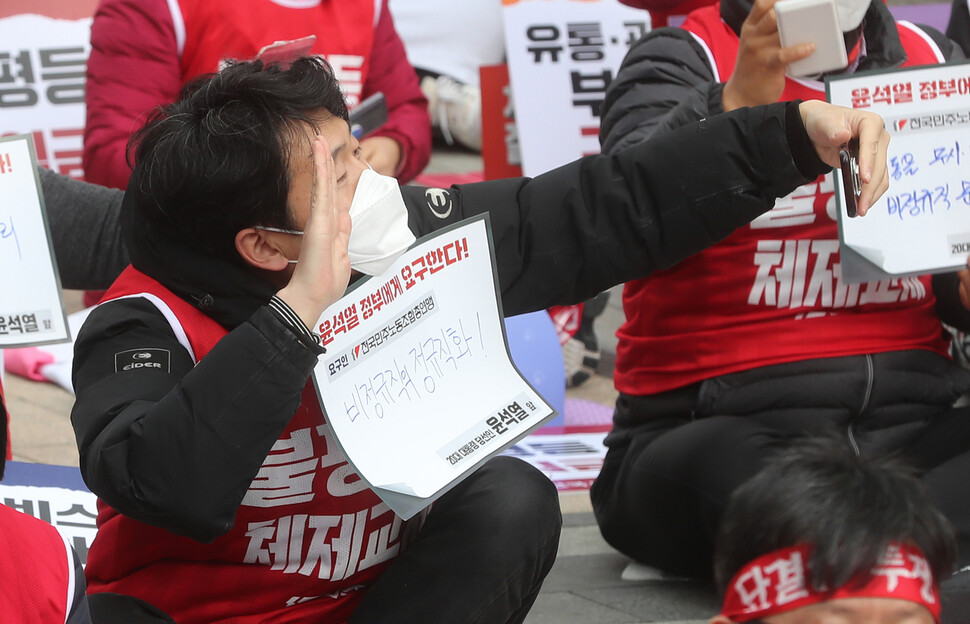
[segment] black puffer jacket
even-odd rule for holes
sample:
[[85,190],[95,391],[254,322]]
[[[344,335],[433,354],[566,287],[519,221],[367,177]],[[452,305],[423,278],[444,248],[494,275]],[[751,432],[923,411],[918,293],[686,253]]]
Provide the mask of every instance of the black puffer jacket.
[[[660,133],[724,111],[721,101],[722,83],[715,82],[707,54],[691,34],[681,28],[661,28],[648,33],[630,49],[608,91],[604,102],[600,139],[604,153],[614,153]],[[864,30],[867,52],[856,71],[896,68],[905,61],[905,54],[895,28],[893,16],[882,1],[873,1],[866,15]],[[747,0],[721,0],[721,18],[738,34],[753,3]],[[935,41],[947,59],[963,58],[962,50],[943,34],[931,28],[920,26]]]
[[[316,362],[315,351],[265,307],[276,288],[237,264],[206,255],[149,226],[138,204],[127,197],[121,216],[133,264],[230,331],[197,366],[162,314],[148,301],[139,297],[109,301],[92,311],[76,339],[73,380],[78,395],[71,417],[79,447],[81,471],[89,488],[115,509],[132,518],[205,542],[230,529],[238,506],[266,456],[299,405],[301,393]],[[737,111],[617,155],[589,157],[533,179],[520,178],[441,189],[405,188],[412,229],[420,235],[475,214],[490,212],[504,307],[508,315],[581,300],[607,287],[671,265],[720,239],[773,206],[774,199],[828,169],[815,154],[793,103]],[[164,369],[116,370],[116,354],[135,348],[167,352]],[[683,171],[695,161],[704,165],[685,178]]]

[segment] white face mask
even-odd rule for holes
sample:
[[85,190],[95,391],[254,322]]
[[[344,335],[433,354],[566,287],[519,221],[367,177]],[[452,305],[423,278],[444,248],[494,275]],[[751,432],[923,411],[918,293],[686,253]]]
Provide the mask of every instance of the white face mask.
[[[405,251],[417,240],[407,225],[408,213],[396,178],[381,175],[368,168],[360,176],[349,212],[352,222],[351,236],[347,247],[352,269],[368,275],[377,275],[383,272]],[[254,226],[258,229],[302,236],[305,232],[266,226]],[[287,260],[292,264],[296,264],[298,260]]]
[[383,272],[416,241],[415,237],[408,227],[408,212],[396,178],[381,175],[368,168],[361,173],[350,208],[352,227],[348,251],[352,268],[367,275],[377,275]]
[[842,32],[848,32],[853,30],[858,27],[865,15],[870,5],[872,0],[836,0],[836,7]]

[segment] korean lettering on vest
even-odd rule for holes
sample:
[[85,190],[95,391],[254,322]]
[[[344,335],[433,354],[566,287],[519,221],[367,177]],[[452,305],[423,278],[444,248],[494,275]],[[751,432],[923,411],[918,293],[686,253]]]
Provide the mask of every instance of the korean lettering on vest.
[[[756,272],[748,297],[748,304],[791,309],[807,308],[838,309],[860,305],[893,303],[927,297],[926,289],[918,278],[893,279],[861,284],[846,284],[842,277],[838,240],[829,238],[820,239],[772,238],[765,237],[757,240],[753,261]],[[758,234],[768,230],[783,232],[787,228],[811,226],[821,219],[836,223],[833,174],[829,173],[796,189],[789,195],[778,200],[772,210],[754,220],[749,228]],[[817,310],[813,315],[827,313]]]

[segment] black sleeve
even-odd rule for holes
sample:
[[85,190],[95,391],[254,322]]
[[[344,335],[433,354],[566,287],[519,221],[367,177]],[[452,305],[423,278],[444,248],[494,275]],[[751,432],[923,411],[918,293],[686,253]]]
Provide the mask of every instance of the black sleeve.
[[514,315],[555,305],[582,301],[610,287],[671,266],[718,241],[772,207],[775,199],[832,168],[819,160],[805,134],[795,102],[741,109],[668,132],[614,155],[592,155],[531,179],[519,178],[456,186],[447,189],[402,188],[410,211],[409,226],[419,235],[482,212],[490,213],[505,314]]
[[965,55],[970,55],[970,12],[967,0],[954,0],[952,5],[950,17],[946,32],[947,37],[958,43],[962,49]]
[[[252,318],[227,334],[197,365],[159,310],[143,297],[111,301],[93,310],[76,338],[73,379],[77,397],[71,418],[79,448],[81,472],[89,489],[122,514],[200,541],[211,541],[231,528],[237,508],[267,455],[298,407],[302,391],[315,364],[317,348],[286,326],[268,307],[260,308]],[[135,366],[149,362],[160,366]]]
[[72,561],[69,565],[73,563],[75,584],[73,594],[68,597],[68,604],[69,608],[65,624],[91,624],[92,621],[86,594],[86,585],[83,567],[77,553],[71,547]]
[[[917,24],[918,27],[923,30],[925,34],[929,36],[940,49],[946,61],[962,60],[966,58],[965,50],[962,44],[958,38],[951,38],[948,29],[947,34],[941,32],[934,27],[922,24]],[[965,8],[967,0],[963,0]],[[968,36],[964,34],[964,40]]]
[[120,208],[123,196],[122,191],[83,182],[55,173],[43,167],[38,167],[53,244],[62,286],[69,289],[106,289],[129,263],[127,250],[121,237]]
[[724,111],[721,99],[723,85],[715,80],[707,53],[688,31],[678,28],[660,28],[647,34],[630,49],[606,92],[603,109],[600,133],[600,140],[603,153],[615,153],[654,136]]

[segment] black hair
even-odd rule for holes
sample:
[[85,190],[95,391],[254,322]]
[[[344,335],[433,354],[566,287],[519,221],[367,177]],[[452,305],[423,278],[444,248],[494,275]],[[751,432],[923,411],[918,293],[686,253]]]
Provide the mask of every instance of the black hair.
[[856,457],[841,440],[821,438],[800,443],[770,460],[761,471],[740,487],[732,496],[719,529],[715,552],[715,579],[722,594],[733,576],[747,563],[772,551],[800,544],[810,544],[813,548],[809,564],[810,582],[816,590],[840,588],[850,581],[865,582],[891,542],[913,544],[924,553],[938,583],[951,573],[956,555],[955,535],[949,522],[931,503],[926,485],[913,468],[896,458]]
[[[129,155],[134,154],[133,174],[127,191],[143,217],[159,231],[207,255],[239,261],[234,245],[236,232],[254,225],[292,227],[286,203],[290,182],[288,166],[294,142],[308,126],[316,134],[320,125],[336,117],[348,122],[348,112],[339,84],[327,62],[306,56],[285,67],[277,64],[264,65],[261,61],[231,62],[217,73],[202,76],[183,87],[177,102],[159,109],[129,143]],[[306,154],[312,150],[307,141]]]

